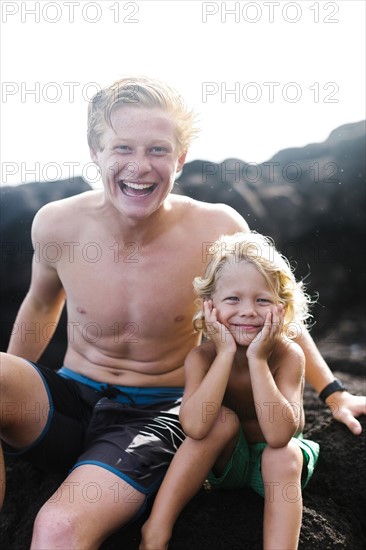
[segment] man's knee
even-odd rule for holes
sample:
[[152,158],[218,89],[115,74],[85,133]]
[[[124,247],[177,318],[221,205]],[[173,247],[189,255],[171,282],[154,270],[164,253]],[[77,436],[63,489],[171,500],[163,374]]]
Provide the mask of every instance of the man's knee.
[[34,523],[33,532],[32,547],[37,549],[46,548],[77,548],[80,541],[80,535],[78,531],[78,522],[75,516],[55,504],[48,502],[40,509]]
[[40,375],[34,367],[22,359],[6,354],[1,354],[0,382],[1,386],[0,399],[0,418],[1,438],[11,446],[20,447],[29,445],[42,431],[47,422],[50,406],[47,391]]

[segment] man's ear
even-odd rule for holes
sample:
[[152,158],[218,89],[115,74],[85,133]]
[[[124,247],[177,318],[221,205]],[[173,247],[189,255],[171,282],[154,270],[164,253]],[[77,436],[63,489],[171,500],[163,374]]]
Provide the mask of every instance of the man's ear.
[[177,172],[181,171],[184,165],[186,158],[187,155],[187,151],[184,151],[180,156],[178,159],[177,168]]
[[98,165],[97,151],[96,153],[95,149],[89,148],[90,154],[90,156],[93,162]]

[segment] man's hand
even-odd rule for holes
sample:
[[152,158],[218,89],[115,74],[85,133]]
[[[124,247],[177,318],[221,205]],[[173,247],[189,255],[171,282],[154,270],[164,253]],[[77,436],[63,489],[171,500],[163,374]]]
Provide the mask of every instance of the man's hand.
[[354,435],[360,435],[362,431],[361,423],[355,418],[366,413],[366,396],[355,396],[346,391],[337,391],[332,394],[326,399],[326,403],[329,407],[335,420],[345,424]]

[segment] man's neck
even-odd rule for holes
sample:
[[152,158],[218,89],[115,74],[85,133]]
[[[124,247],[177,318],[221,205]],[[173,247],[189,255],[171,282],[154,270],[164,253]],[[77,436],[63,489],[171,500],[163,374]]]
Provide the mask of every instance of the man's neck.
[[172,222],[172,205],[169,197],[160,208],[145,218],[136,218],[125,216],[113,207],[113,204],[106,204],[106,210],[114,228],[115,232],[117,229],[118,234],[122,236],[125,242],[134,242],[140,245],[147,245],[157,237],[165,232]]

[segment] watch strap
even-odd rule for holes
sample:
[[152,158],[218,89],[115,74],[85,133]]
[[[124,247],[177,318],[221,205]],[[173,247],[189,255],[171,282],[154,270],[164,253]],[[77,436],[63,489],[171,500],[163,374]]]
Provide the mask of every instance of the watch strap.
[[324,403],[329,396],[337,391],[346,391],[345,387],[340,380],[336,379],[334,379],[334,381],[330,383],[320,392],[319,397]]

